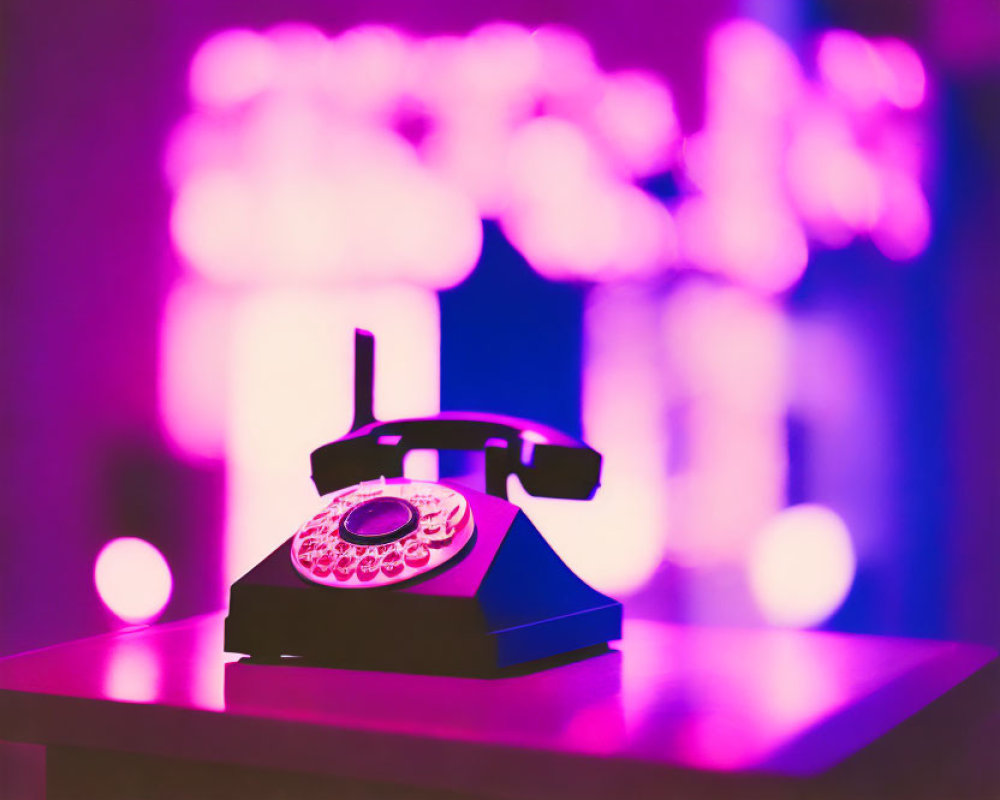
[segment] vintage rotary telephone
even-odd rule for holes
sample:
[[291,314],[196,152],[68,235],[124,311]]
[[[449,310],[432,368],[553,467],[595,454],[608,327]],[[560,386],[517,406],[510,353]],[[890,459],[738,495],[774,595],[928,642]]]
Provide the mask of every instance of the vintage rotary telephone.
[[[492,674],[532,662],[601,650],[621,634],[622,605],[588,586],[563,563],[520,509],[506,501],[506,481],[513,473],[531,495],[589,500],[600,482],[601,456],[587,445],[547,426],[516,418],[480,413],[442,413],[431,417],[380,422],[373,415],[374,338],[369,332],[355,331],[355,417],[351,432],[311,453],[312,478],[320,494],[329,497],[327,505],[262,562],[233,584],[225,630],[225,650],[249,654],[254,660],[317,664],[350,668],[457,674]],[[446,481],[433,483],[403,479],[403,458],[412,449],[484,450],[486,494]]]

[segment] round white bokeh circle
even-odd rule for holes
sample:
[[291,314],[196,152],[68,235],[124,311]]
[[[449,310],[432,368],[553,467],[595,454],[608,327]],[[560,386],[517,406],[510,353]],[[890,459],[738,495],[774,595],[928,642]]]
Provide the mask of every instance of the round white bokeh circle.
[[856,560],[850,534],[844,522],[835,512],[821,505],[803,504],[784,509],[774,516],[760,533],[752,549],[748,563],[748,574],[751,591],[759,609],[767,621],[777,625],[792,627],[810,627],[820,624],[838,609],[848,594],[855,574]]
[[102,601],[111,612],[124,621],[133,623],[147,622],[159,615],[169,600],[172,590],[172,575],[166,560],[157,548],[145,540],[133,537],[124,537],[111,540],[102,549],[95,560],[94,575],[95,586]]

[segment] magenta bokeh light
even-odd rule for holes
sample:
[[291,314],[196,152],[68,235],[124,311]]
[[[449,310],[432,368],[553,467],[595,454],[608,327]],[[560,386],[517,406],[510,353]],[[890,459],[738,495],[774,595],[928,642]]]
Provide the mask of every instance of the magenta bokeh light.
[[216,35],[202,46],[191,61],[189,83],[191,97],[200,104],[224,108],[239,104],[272,87],[278,75],[278,54],[268,39],[252,31],[240,29],[234,29]]
[[920,58],[910,46],[896,38],[871,41],[852,31],[838,30],[825,33],[820,40],[817,56],[817,66],[824,82],[845,101],[860,110],[869,110],[883,101],[902,109],[914,109],[924,101],[926,77]]
[[682,253],[695,264],[727,275],[736,281],[764,291],[780,292],[794,285],[806,269],[810,239],[832,247],[842,247],[857,235],[867,234],[891,260],[909,260],[923,251],[929,238],[930,220],[918,181],[923,167],[919,139],[900,114],[923,103],[926,79],[918,55],[898,39],[872,42],[853,32],[831,31],[820,39],[817,56],[818,81],[812,81],[785,41],[758,23],[738,19],[717,29],[709,46],[707,123],[705,129],[686,140],[686,168],[703,194],[682,201],[678,216]]
[[[659,77],[637,71],[606,73],[598,68],[585,40],[570,31],[543,28],[533,33],[512,23],[490,23],[463,37],[411,38],[389,27],[361,26],[331,39],[306,25],[283,25],[261,34],[244,30],[226,30],[209,39],[193,57],[189,80],[194,112],[178,126],[167,159],[167,171],[177,189],[171,227],[176,246],[194,268],[214,281],[297,280],[407,280],[439,287],[459,282],[473,266],[481,244],[477,214],[499,217],[513,240],[542,272],[553,277],[604,277],[650,271],[673,261],[675,250],[670,213],[629,181],[671,166],[679,136],[671,95]],[[551,161],[563,163],[557,182],[538,164]],[[570,151],[587,151],[568,164],[567,140]]]
[[[921,190],[919,145],[899,115],[922,105],[927,80],[919,55],[897,39],[869,40],[851,31],[829,31],[817,42],[815,82],[785,42],[759,23],[735,19],[717,29],[709,42],[707,120],[701,132],[680,132],[669,87],[660,77],[639,71],[603,72],[583,37],[564,29],[491,22],[464,36],[415,38],[391,28],[368,24],[330,38],[308,25],[282,25],[264,33],[229,29],[209,38],[192,59],[190,81],[194,112],[176,129],[166,167],[177,189],[172,228],[178,248],[195,268],[214,280],[404,279],[434,286],[451,286],[467,275],[480,249],[477,216],[495,217],[532,265],[548,278],[609,280],[674,268],[678,258],[765,291],[782,291],[796,282],[807,264],[809,240],[840,247],[857,234],[867,234],[892,259],[909,260],[926,246],[930,222]],[[677,169],[695,190],[670,209],[632,185],[632,181],[669,169]]]

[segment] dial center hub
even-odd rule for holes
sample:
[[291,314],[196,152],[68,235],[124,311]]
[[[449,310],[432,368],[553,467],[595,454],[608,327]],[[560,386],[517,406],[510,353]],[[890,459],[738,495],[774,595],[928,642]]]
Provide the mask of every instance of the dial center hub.
[[341,520],[339,530],[341,538],[349,542],[360,545],[386,544],[397,540],[415,530],[421,516],[414,506],[402,498],[390,496],[382,496],[365,501],[351,509]]

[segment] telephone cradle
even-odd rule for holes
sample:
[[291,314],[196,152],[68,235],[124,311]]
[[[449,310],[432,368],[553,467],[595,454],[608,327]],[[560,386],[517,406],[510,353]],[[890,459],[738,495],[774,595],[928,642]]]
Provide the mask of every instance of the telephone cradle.
[[[520,508],[506,501],[506,478],[515,474],[529,495],[586,500],[598,487],[602,457],[586,444],[547,426],[517,418],[481,413],[443,413],[431,417],[380,422],[371,413],[375,339],[367,332],[355,331],[355,417],[351,432],[311,453],[312,478],[326,505],[265,559],[232,585],[225,627],[225,649],[264,662],[456,675],[488,675],[533,668],[599,652],[621,636],[622,605],[589,586],[565,565]],[[412,449],[485,450],[486,494],[449,481],[431,483],[403,478],[403,458]]]

